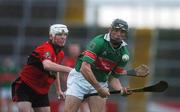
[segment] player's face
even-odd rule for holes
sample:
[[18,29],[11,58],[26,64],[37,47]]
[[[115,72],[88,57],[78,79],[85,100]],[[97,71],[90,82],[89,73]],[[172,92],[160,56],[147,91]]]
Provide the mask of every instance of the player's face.
[[119,42],[120,42],[125,39],[126,39],[126,31],[123,30],[118,28],[114,28],[116,29],[111,29],[111,38],[116,41]]
[[66,33],[62,33],[60,34],[56,34],[54,38],[55,45],[56,44],[60,46],[60,47],[65,45],[67,37],[67,34]]

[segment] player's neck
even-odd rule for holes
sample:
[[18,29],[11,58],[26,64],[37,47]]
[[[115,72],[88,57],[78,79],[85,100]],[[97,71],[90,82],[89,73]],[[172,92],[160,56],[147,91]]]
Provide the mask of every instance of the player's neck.
[[119,48],[121,44],[116,45],[118,44],[114,44],[110,42],[109,42],[112,48],[113,47],[115,49]]
[[56,44],[53,44],[52,40],[49,40],[49,42],[52,46],[56,54],[57,54],[62,50],[64,46],[60,46]]

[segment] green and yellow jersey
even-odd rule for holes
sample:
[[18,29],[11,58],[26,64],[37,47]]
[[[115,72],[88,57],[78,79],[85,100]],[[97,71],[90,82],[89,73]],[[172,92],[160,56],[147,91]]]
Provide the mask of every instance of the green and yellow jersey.
[[[111,74],[112,76],[117,78],[122,74],[124,73],[124,68],[126,65],[129,59],[129,55],[127,47],[127,45],[123,40],[121,46],[117,47],[116,49],[111,46],[110,41],[109,32],[108,34],[102,35],[101,35],[94,37],[92,41],[91,40],[89,44],[87,47],[86,51],[81,54],[78,59],[75,67],[76,71],[80,72],[80,68],[83,61],[88,62],[90,65],[91,63],[91,68],[96,78],[99,82],[103,82],[107,81],[108,77],[110,76],[107,74],[113,70],[112,74]],[[126,55],[127,58],[128,56],[128,60],[123,60],[122,57]],[[116,65],[116,69],[115,67]]]

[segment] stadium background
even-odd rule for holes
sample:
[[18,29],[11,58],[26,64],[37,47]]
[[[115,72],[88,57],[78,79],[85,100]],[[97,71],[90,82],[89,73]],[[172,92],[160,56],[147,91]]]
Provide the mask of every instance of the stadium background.
[[[112,20],[116,18],[126,19],[130,27],[128,38],[129,47],[131,54],[131,59],[127,68],[136,66],[143,63],[149,65],[151,69],[151,74],[147,78],[141,79],[128,77],[129,80],[126,80],[127,77],[122,77],[121,79],[125,85],[129,83],[130,87],[140,87],[158,82],[163,79],[169,83],[169,89],[163,93],[151,93],[146,94],[142,93],[134,94],[126,98],[123,98],[117,95],[111,96],[107,104],[107,111],[112,112],[179,112],[180,110],[180,67],[180,24],[178,21],[180,18],[179,12],[180,1],[176,0],[153,0],[149,1],[143,0],[0,0],[0,60],[1,68],[4,67],[3,63],[7,58],[13,62],[16,70],[10,72],[1,70],[0,79],[0,90],[8,85],[17,75],[18,70],[25,64],[25,59],[34,47],[48,38],[48,32],[50,24],[59,23],[64,23],[69,27],[70,33],[68,39],[67,46],[72,43],[76,43],[80,44],[82,51],[90,39],[97,34],[105,33]],[[50,93],[50,97],[52,104],[53,112],[58,112],[58,108],[62,109],[61,104],[64,101],[57,101],[54,93],[56,93],[53,86]],[[4,93],[1,92],[1,112],[3,107],[7,106],[3,98],[2,97]],[[65,46],[65,51],[68,49]],[[8,94],[8,92],[4,94]]]

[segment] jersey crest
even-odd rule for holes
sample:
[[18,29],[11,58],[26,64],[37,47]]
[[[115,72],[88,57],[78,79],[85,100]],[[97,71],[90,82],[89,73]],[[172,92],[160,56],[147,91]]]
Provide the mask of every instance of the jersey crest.
[[96,43],[92,42],[89,46],[89,47],[92,51],[96,46]]
[[45,56],[44,54],[45,58],[51,58],[50,52],[45,52]]

